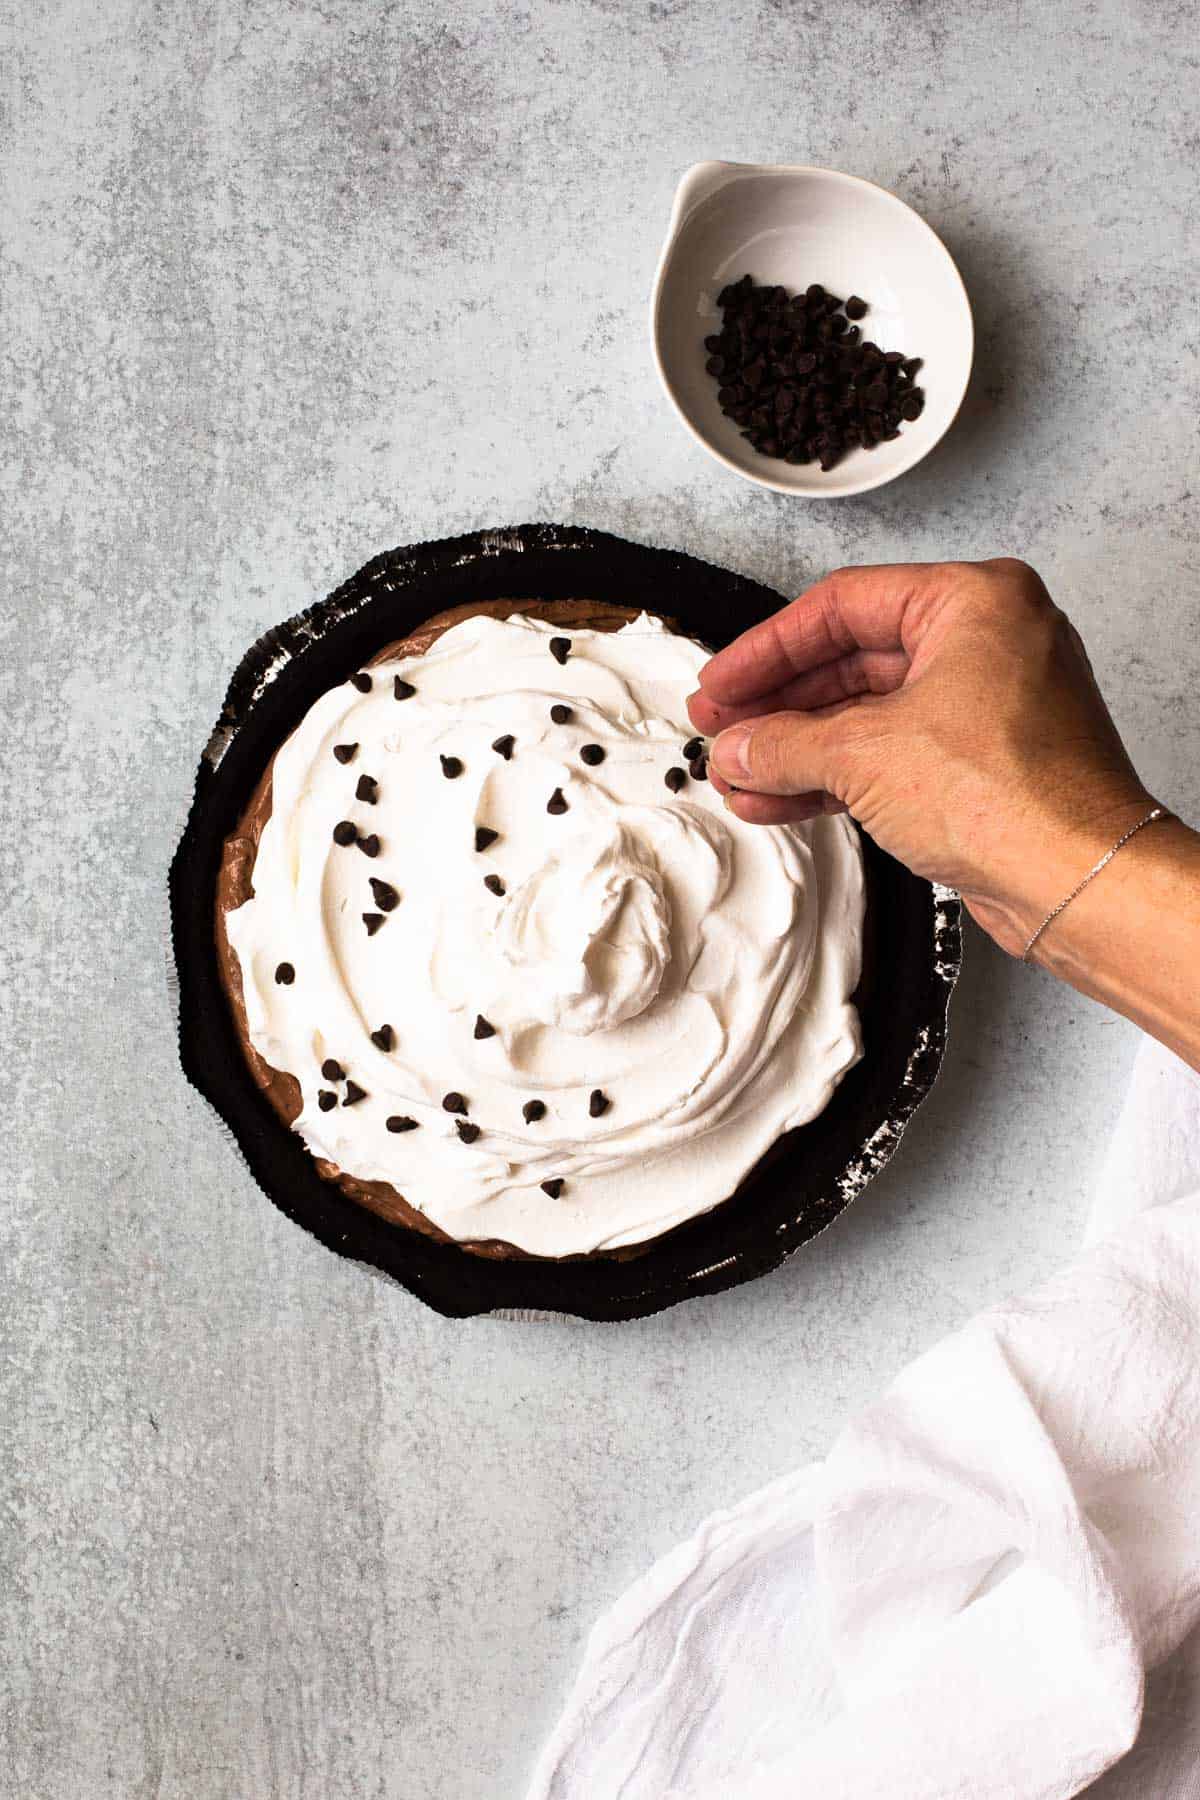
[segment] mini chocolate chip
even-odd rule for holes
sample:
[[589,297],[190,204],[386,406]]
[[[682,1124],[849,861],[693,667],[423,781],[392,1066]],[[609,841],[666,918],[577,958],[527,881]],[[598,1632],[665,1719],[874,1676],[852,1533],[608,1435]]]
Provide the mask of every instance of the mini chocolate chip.
[[486,1040],[496,1035],[496,1028],[481,1014],[476,1017],[473,1036],[477,1040]]
[[484,878],[484,885],[492,894],[498,897],[504,896],[506,891],[505,886],[501,878],[495,874],[490,874]]
[[912,392],[903,402],[900,409],[902,418],[910,422],[914,421],[919,418],[923,410],[923,398],[919,389]]
[[280,985],[291,985],[295,978],[295,970],[292,964],[286,961],[278,964],[275,971],[275,982]]
[[417,690],[412,684],[397,675],[394,679],[393,688],[394,698],[398,701],[404,700],[413,696]]
[[390,1024],[385,1023],[376,1030],[371,1032],[371,1041],[383,1052],[390,1052],[394,1046],[395,1038],[394,1031]]
[[609,1099],[600,1089],[592,1091],[589,1098],[589,1113],[591,1117],[596,1118],[600,1117],[608,1110],[610,1103]]
[[340,764],[347,764],[353,759],[358,747],[357,743],[351,744],[338,744],[333,747],[333,755]]
[[707,758],[701,754],[689,763],[689,773],[694,781],[701,782],[707,780],[708,770]]
[[333,1082],[339,1082],[344,1079],[345,1072],[341,1064],[332,1058],[326,1058],[321,1065],[321,1074],[327,1080]]
[[357,840],[357,846],[368,858],[374,858],[378,856],[381,846],[379,837],[373,833],[364,837],[360,836]]
[[495,829],[485,826],[477,826],[475,831],[474,844],[476,853],[486,849],[497,840],[499,834]]
[[690,762],[700,757],[703,751],[703,738],[696,736],[688,740],[683,747],[682,753],[685,759]]
[[545,1116],[547,1109],[545,1103],[539,1099],[532,1099],[523,1106],[523,1117],[527,1123],[537,1122]]
[[330,1090],[321,1090],[318,1094],[318,1104],[321,1111],[328,1111],[334,1109],[338,1103],[338,1096]]
[[440,755],[440,761],[443,774],[446,779],[456,779],[463,771],[463,762],[455,756]]
[[540,1184],[543,1191],[553,1199],[557,1199],[563,1192],[565,1183],[563,1178],[550,1178]]
[[580,751],[581,760],[589,766],[599,766],[605,759],[606,753],[601,745],[593,743],[583,745]]
[[568,809],[568,804],[564,797],[561,788],[556,788],[547,804],[546,812],[556,815],[565,813]]
[[364,671],[359,671],[350,677],[351,682],[359,692],[364,693],[371,691],[373,683],[371,675]]
[[671,792],[676,793],[686,784],[687,774],[683,768],[673,765],[666,773],[664,777],[665,784]]
[[867,304],[862,298],[856,295],[851,295],[846,301],[844,309],[847,318],[853,321],[859,321],[865,316],[868,309]]
[[550,651],[560,665],[565,665],[571,651],[571,641],[568,637],[557,636],[551,638],[549,644]]
[[443,1111],[454,1114],[466,1114],[468,1109],[466,1100],[462,1094],[456,1091],[450,1091],[444,1097],[442,1103]]
[[344,1095],[342,1103],[344,1107],[352,1106],[367,1097],[366,1091],[352,1080],[348,1080],[345,1086]]
[[377,803],[378,797],[378,784],[376,780],[368,775],[364,774],[359,777],[355,791],[357,800],[373,805]]
[[364,912],[361,916],[369,936],[374,936],[384,923],[384,914],[376,912]]
[[378,878],[370,878],[370,885],[376,905],[382,912],[391,912],[399,902],[399,893],[391,884]]
[[511,758],[515,740],[511,734],[504,734],[492,743],[491,748],[506,761]]
[[455,1128],[461,1141],[470,1145],[478,1139],[481,1129],[479,1125],[462,1119],[456,1119]]
[[391,1115],[385,1121],[386,1129],[390,1132],[396,1134],[408,1132],[418,1128],[418,1121],[410,1117],[398,1115]]
[[335,825],[332,835],[335,843],[343,847],[347,847],[355,843],[357,839],[357,827],[351,822],[343,819]]
[[573,711],[571,707],[562,703],[555,703],[550,710],[550,715],[553,722],[560,725],[568,723],[573,718]]

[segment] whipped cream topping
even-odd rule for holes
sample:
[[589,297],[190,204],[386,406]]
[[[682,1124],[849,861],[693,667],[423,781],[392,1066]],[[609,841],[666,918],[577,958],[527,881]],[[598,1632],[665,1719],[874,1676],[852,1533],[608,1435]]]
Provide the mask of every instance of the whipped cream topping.
[[[665,781],[692,733],[684,705],[708,652],[646,614],[615,632],[563,629],[532,618],[469,618],[446,631],[425,654],[374,665],[368,692],[349,682],[323,695],[275,757],[271,809],[253,868],[253,897],[227,916],[228,937],[241,969],[250,1041],[269,1064],[298,1078],[304,1105],[294,1125],[314,1155],[363,1180],[387,1182],[447,1234],[460,1240],[502,1239],[532,1254],[561,1257],[641,1242],[724,1200],[782,1132],[816,1117],[862,1049],[852,995],[859,976],[864,887],[857,830],[842,816],[790,827],[750,827],[726,812],[709,782],[690,778],[675,792]],[[441,1102],[460,1094],[468,1110],[457,1121]],[[354,825],[359,842],[335,843],[337,825]],[[296,972],[286,985],[275,978],[283,961]]]

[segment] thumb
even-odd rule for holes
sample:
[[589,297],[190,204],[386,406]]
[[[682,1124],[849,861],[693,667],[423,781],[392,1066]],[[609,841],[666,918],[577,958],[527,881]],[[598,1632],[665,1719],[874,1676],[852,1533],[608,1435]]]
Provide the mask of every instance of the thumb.
[[850,722],[854,702],[819,712],[778,712],[735,724],[718,735],[710,748],[710,764],[725,781],[739,788],[762,794],[787,795],[823,791],[843,800],[847,787],[855,733]]

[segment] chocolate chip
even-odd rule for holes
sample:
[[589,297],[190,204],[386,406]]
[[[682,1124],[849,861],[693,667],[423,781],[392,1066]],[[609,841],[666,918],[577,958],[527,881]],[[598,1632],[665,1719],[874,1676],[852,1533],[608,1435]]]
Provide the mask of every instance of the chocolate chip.
[[524,1120],[528,1123],[537,1122],[545,1116],[547,1109],[545,1103],[539,1099],[532,1099],[524,1104],[522,1111]]
[[690,762],[700,757],[703,751],[703,739],[696,735],[683,746],[682,753],[685,759]]
[[899,350],[884,353],[877,344],[862,340],[861,328],[847,320],[865,316],[867,304],[854,294],[846,303],[817,284],[790,299],[781,287],[757,287],[752,280],[726,289],[724,328],[717,338],[721,349],[709,354],[720,361],[717,398],[724,412],[738,424],[746,441],[760,454],[797,466],[819,460],[823,469],[832,469],[848,449],[873,447],[904,423],[900,408],[911,379],[908,360]]
[[461,775],[464,766],[461,760],[454,756],[441,755],[440,760],[443,776],[448,779],[454,779]]
[[386,1119],[385,1124],[388,1131],[395,1134],[405,1133],[419,1128],[418,1121],[408,1116],[392,1115]]
[[355,843],[358,835],[356,826],[348,820],[342,820],[335,825],[332,835],[334,842],[340,846],[347,847]]
[[568,804],[564,797],[561,788],[556,788],[547,804],[547,813],[558,815],[565,813],[568,809]]
[[466,1114],[468,1109],[466,1100],[462,1094],[456,1091],[450,1091],[444,1097],[442,1103],[443,1110],[452,1114]]
[[461,1141],[466,1144],[470,1144],[476,1141],[480,1135],[480,1125],[457,1118],[455,1122],[455,1128]]
[[370,1034],[371,1040],[380,1050],[386,1053],[392,1050],[395,1040],[395,1034],[390,1024],[385,1023]]
[[563,1192],[565,1183],[563,1178],[550,1178],[540,1184],[543,1191],[552,1199],[557,1199]]
[[380,911],[386,913],[394,910],[400,899],[398,891],[389,883],[378,878],[370,878],[370,885],[375,902]]
[[513,751],[515,740],[511,734],[504,734],[493,741],[491,748],[506,761],[510,759]]
[[373,683],[371,675],[364,671],[359,671],[350,677],[351,682],[359,692],[364,693],[371,691]]
[[495,874],[490,874],[484,878],[484,885],[492,894],[498,897],[504,896],[506,891],[505,886],[501,878]]
[[496,1035],[495,1027],[481,1014],[476,1017],[473,1036],[477,1040],[486,1040]]
[[377,803],[378,797],[378,784],[376,780],[368,775],[364,774],[359,777],[356,787],[355,793],[358,800],[372,805]]
[[318,1106],[324,1112],[336,1108],[338,1101],[337,1095],[329,1090],[320,1090],[318,1094]]
[[708,768],[707,759],[703,754],[691,760],[688,766],[690,775],[693,780],[699,782],[706,781],[708,774]]
[[295,979],[295,970],[292,964],[285,961],[278,964],[275,971],[275,982],[280,985],[291,985]]
[[342,1104],[346,1107],[353,1105],[367,1097],[366,1091],[352,1080],[348,1080],[345,1086]]
[[924,403],[920,390],[914,390],[912,394],[903,401],[900,409],[902,417],[908,421],[915,421],[922,414]]
[[398,675],[394,677],[393,690],[394,698],[398,701],[405,700],[413,696],[417,690],[412,684]]
[[326,1058],[321,1065],[321,1074],[327,1081],[339,1082],[344,1078],[345,1072],[342,1066],[335,1059]]
[[581,747],[580,754],[581,760],[589,766],[597,766],[604,762],[606,755],[604,748],[600,744],[590,743]]
[[562,703],[557,703],[550,708],[550,715],[553,722],[560,725],[568,723],[573,718],[573,711],[571,707]]
[[486,826],[476,826],[474,841],[475,851],[480,852],[486,849],[497,840],[499,833],[495,830]]
[[361,916],[367,931],[368,936],[374,936],[384,923],[384,914],[377,912],[364,912]]
[[685,784],[687,779],[687,772],[679,766],[673,766],[666,771],[664,781],[669,790],[675,793],[679,792]]
[[601,1116],[609,1109],[610,1101],[602,1090],[596,1089],[591,1092],[589,1099],[589,1115],[595,1119]]
[[571,651],[571,641],[568,637],[557,636],[551,638],[549,644],[550,651],[560,665],[565,665]]
[[357,840],[357,847],[368,857],[373,859],[378,856],[381,846],[379,837],[375,834],[370,834],[366,836],[359,836]]
[[333,747],[333,755],[340,764],[346,765],[352,760],[358,749],[358,743],[338,744]]

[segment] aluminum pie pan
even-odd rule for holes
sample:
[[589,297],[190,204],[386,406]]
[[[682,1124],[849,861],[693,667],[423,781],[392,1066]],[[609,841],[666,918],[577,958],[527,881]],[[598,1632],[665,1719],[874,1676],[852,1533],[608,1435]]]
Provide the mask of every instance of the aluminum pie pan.
[[245,1063],[218,971],[212,920],[222,849],[270,758],[320,694],[366,662],[374,652],[448,606],[501,598],[581,598],[647,607],[675,618],[686,633],[718,647],[783,604],[784,597],[759,583],[677,551],[643,546],[591,529],[539,524],[473,533],[385,552],[322,601],[264,635],[242,658],[200,762],[191,809],[170,870],[169,899],[178,999],[179,1050],[184,1073],[226,1124],[251,1172],[272,1203],[337,1253],[377,1268],[446,1317],[559,1315],[603,1322],[638,1317],[766,1274],[828,1227],[890,1159],[939,1070],[945,1049],[950,999],[962,964],[961,902],[951,891],[918,878],[862,835],[868,898],[863,980],[857,993],[865,1050],[818,1119],[783,1136],[729,1199],[631,1254],[568,1259],[486,1258],[383,1219],[356,1204],[320,1175],[304,1143],[276,1115]]

